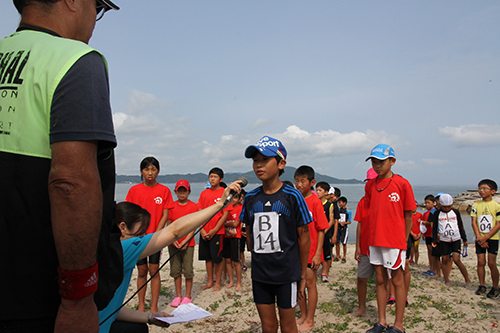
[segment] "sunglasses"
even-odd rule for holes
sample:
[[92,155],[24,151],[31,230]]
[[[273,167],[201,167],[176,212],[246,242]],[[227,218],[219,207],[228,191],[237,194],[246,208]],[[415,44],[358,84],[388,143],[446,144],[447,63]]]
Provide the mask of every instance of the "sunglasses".
[[96,11],[97,15],[96,17],[96,21],[98,21],[104,16],[105,12],[106,12],[112,9],[112,8],[100,0],[96,0]]

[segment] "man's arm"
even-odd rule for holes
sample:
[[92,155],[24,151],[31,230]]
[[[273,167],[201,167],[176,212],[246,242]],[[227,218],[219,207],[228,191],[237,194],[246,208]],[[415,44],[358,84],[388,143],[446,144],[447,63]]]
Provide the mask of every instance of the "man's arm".
[[[97,164],[97,141],[70,141],[51,144],[52,154],[51,167],[49,175],[48,186],[51,210],[52,230],[60,268],[64,271],[79,271],[87,269],[95,265],[97,260],[96,253],[102,218],[102,194]],[[62,297],[56,321],[55,332],[91,332],[99,330],[97,309],[94,303],[93,294],[77,300],[69,300]]]

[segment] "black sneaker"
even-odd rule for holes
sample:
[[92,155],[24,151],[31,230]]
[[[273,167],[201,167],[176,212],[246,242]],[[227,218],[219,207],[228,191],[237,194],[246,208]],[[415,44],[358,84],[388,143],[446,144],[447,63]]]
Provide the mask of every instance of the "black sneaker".
[[481,295],[486,293],[486,287],[481,285],[480,285],[475,293],[477,295]]
[[493,288],[493,286],[486,296],[491,299],[495,299],[499,297],[500,295],[500,289],[498,288]]

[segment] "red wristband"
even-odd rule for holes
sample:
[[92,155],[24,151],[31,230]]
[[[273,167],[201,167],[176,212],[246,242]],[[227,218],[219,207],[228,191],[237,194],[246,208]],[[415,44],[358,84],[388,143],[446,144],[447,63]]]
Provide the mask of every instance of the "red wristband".
[[77,300],[89,296],[97,291],[98,283],[98,262],[93,266],[84,270],[76,271],[62,270],[59,266],[58,271],[58,275],[59,293],[62,298],[72,300]]

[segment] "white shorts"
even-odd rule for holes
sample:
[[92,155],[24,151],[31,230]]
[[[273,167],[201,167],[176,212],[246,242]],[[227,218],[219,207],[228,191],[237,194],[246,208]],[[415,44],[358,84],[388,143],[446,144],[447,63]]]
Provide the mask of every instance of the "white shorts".
[[369,253],[370,263],[373,265],[379,265],[383,266],[388,269],[392,270],[396,270],[401,267],[404,271],[405,266],[406,254],[406,250],[397,249],[375,246],[369,246]]

